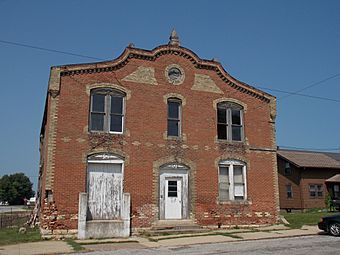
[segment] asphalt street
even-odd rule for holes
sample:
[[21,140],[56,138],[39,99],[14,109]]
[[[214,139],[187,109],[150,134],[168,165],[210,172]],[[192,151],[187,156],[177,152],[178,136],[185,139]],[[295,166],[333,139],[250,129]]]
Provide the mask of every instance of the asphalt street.
[[[178,254],[213,255],[226,254],[249,255],[267,254],[284,255],[331,255],[340,254],[340,238],[326,235],[317,235],[313,236],[308,236],[289,238],[284,238],[249,241],[240,241],[224,243],[204,244],[184,246],[179,246],[155,248],[144,248],[133,246],[130,247],[126,245],[120,248],[118,244],[112,245],[112,250],[108,251],[99,251],[84,253],[77,253],[81,255],[89,254],[94,255],[108,255],[112,254],[125,255],[129,254],[140,255],[144,255],[155,254],[159,255]],[[107,250],[110,247],[106,247]]]

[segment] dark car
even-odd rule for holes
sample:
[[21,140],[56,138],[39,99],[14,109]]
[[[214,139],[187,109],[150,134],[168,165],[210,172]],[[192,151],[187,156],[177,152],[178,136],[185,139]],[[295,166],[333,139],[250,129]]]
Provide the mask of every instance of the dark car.
[[325,231],[325,232],[329,233],[334,236],[340,236],[340,214],[336,214],[336,215],[322,217],[320,222],[318,224],[318,228]]

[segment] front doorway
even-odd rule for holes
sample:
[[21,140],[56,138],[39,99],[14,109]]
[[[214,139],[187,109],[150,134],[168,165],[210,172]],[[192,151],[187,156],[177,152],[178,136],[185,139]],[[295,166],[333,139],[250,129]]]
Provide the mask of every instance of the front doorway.
[[188,217],[189,206],[188,205],[188,169],[186,166],[179,164],[168,164],[162,166],[160,170],[160,220],[172,220],[187,219]]
[[165,183],[165,219],[182,219],[182,178],[166,178]]

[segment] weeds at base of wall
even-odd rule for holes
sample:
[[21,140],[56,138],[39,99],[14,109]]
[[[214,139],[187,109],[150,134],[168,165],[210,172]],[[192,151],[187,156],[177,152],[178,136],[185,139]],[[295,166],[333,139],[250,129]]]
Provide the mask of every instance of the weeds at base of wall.
[[74,251],[84,251],[85,249],[82,245],[76,242],[75,240],[71,239],[66,239],[65,241],[67,244],[71,246]]

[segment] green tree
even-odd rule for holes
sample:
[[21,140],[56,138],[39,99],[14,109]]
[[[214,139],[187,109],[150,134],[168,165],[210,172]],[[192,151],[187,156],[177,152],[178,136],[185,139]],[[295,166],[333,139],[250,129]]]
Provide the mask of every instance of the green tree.
[[25,198],[29,199],[30,197],[34,196],[34,192],[32,189],[32,184],[27,176],[26,177],[24,173],[14,173],[16,174],[9,175],[5,175],[0,178],[0,201],[7,201],[11,205],[17,205],[24,204],[24,200]]

